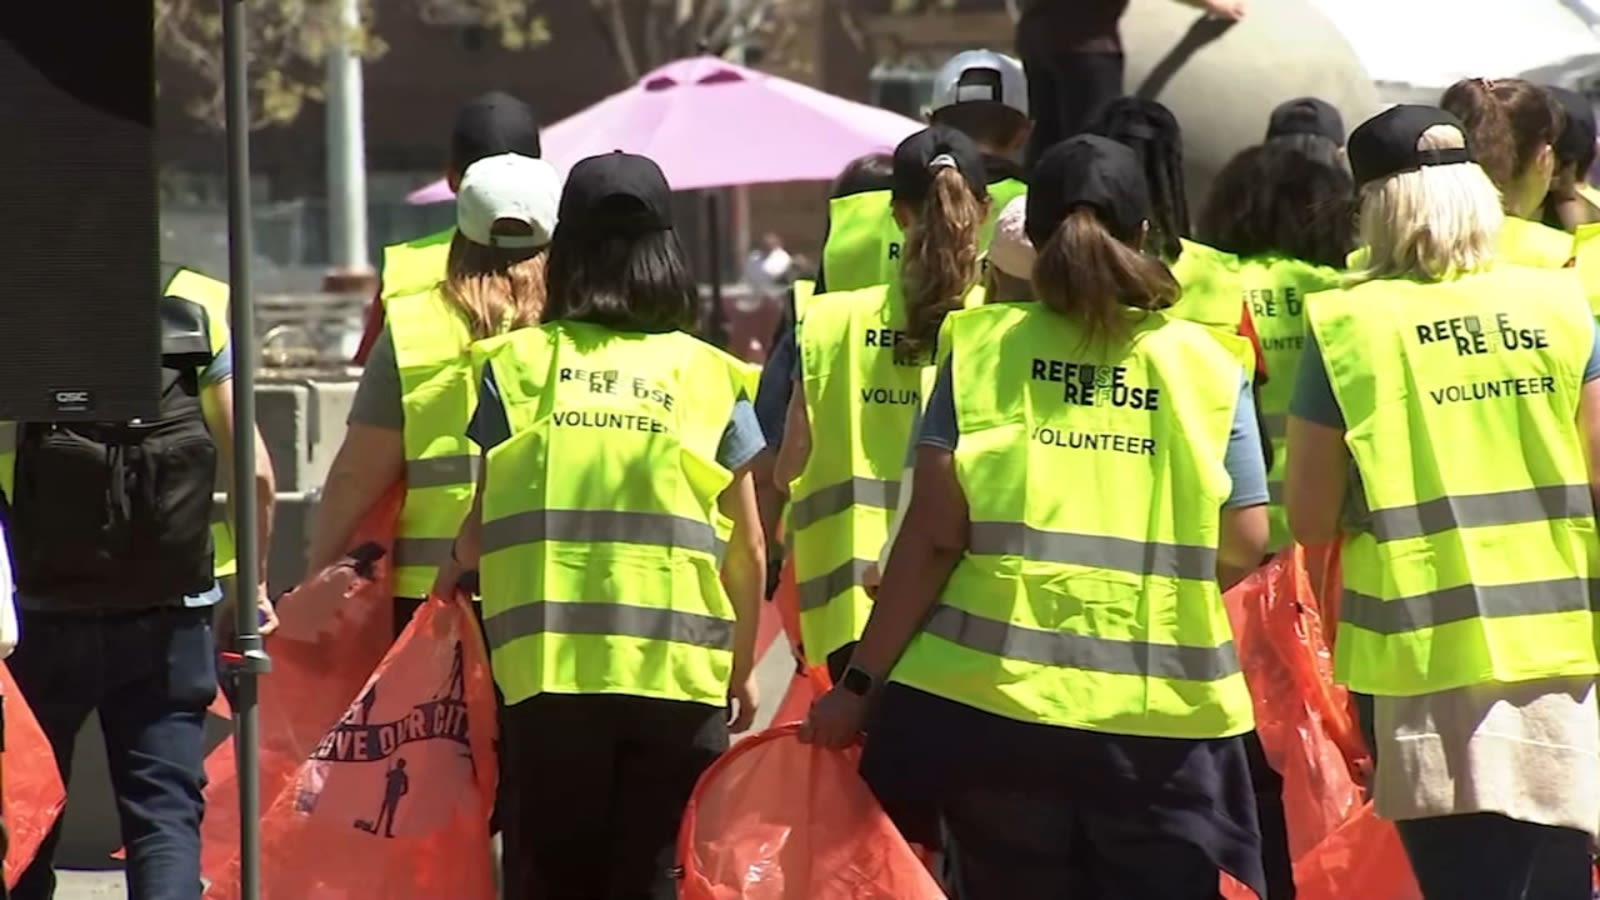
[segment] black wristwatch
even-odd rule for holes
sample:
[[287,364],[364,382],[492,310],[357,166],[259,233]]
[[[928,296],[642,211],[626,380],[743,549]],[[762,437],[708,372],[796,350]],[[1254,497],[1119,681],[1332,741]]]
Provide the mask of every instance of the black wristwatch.
[[839,683],[841,688],[850,693],[864,697],[871,693],[877,682],[875,678],[864,670],[851,664],[844,672]]

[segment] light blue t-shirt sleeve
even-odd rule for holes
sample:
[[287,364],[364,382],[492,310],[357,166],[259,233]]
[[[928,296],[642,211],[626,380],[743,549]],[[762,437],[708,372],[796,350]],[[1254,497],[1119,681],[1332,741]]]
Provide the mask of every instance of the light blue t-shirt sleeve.
[[233,362],[231,339],[212,359],[200,376],[201,385],[216,385],[229,381],[233,375]]
[[1342,411],[1339,407],[1325,367],[1319,344],[1313,332],[1307,328],[1295,378],[1294,388],[1290,404],[1290,413],[1295,416],[1327,427],[1341,429],[1346,428]]
[[1230,497],[1223,504],[1224,508],[1237,508],[1266,504],[1269,499],[1266,468],[1255,405],[1254,394],[1249,381],[1245,378],[1242,382],[1224,461],[1225,466],[1232,482]]
[[[729,469],[737,469],[748,464],[766,445],[753,405],[742,393],[735,405],[720,442],[717,454],[719,463]],[[480,385],[478,402],[465,434],[485,453],[509,439],[511,432],[505,409],[491,368],[486,366]]]
[[[1319,345],[1314,334],[1308,329],[1300,358],[1290,409],[1291,414],[1303,419],[1332,428],[1344,429],[1346,424],[1329,379]],[[1583,382],[1587,383],[1600,378],[1600,321],[1595,324],[1590,355],[1585,367]]]
[[949,357],[940,367],[923,414],[920,430],[915,445],[928,446],[954,452],[959,438],[959,432],[953,398],[952,375]]
[[718,462],[726,469],[736,470],[746,465],[767,446],[764,435],[753,405],[747,397],[741,394],[734,406],[730,420],[724,432],[717,451]]

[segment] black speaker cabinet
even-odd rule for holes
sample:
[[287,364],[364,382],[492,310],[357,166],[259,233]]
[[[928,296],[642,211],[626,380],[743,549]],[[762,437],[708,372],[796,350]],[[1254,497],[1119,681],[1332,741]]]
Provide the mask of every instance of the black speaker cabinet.
[[155,96],[151,0],[49,0],[43,3],[9,4],[0,13],[0,119],[7,131],[0,143],[0,420],[122,420],[155,415],[160,384],[158,187],[153,124]]

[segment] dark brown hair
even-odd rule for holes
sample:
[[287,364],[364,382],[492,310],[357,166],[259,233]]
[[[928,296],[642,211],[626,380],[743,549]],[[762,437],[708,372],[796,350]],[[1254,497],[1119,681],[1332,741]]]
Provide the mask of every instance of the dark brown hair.
[[1556,99],[1542,87],[1526,80],[1473,78],[1458,81],[1445,92],[1440,102],[1440,107],[1460,118],[1466,128],[1469,144],[1478,163],[1502,191],[1532,164],[1541,147],[1556,144],[1564,125],[1564,112]]
[[1127,323],[1121,312],[1124,307],[1155,311],[1172,306],[1182,293],[1177,281],[1163,262],[1143,253],[1113,236],[1090,208],[1079,208],[1069,214],[1038,254],[1032,280],[1037,300],[1052,310],[1080,322],[1086,330],[1089,341],[1118,339],[1126,333]]
[[936,172],[918,215],[906,232],[905,255],[901,276],[908,321],[906,339],[896,346],[896,360],[911,363],[924,359],[933,348],[946,314],[962,307],[965,295],[977,278],[979,263],[979,230],[984,218],[984,208],[958,169],[951,165]]
[[[1240,152],[1219,171],[1197,223],[1198,239],[1215,248],[1244,258],[1278,254],[1295,259],[1342,269],[1355,242],[1355,195],[1353,179],[1330,140],[1318,136],[1300,135],[1275,139]],[[1321,152],[1313,154],[1292,142],[1301,137],[1315,143]]]

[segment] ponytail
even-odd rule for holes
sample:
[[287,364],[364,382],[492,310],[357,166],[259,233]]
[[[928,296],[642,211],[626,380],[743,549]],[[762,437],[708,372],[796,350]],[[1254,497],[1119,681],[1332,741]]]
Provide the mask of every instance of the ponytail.
[[1046,307],[1081,324],[1086,329],[1089,341],[1118,339],[1126,333],[1127,323],[1121,311],[1125,307],[1155,311],[1171,306],[1180,296],[1180,287],[1164,262],[1138,251],[1110,233],[1092,210],[1080,207],[1069,214],[1038,254],[1032,277],[1036,297]]
[[919,217],[907,232],[902,277],[908,321],[906,338],[896,346],[896,360],[903,363],[924,360],[932,350],[946,314],[962,307],[965,295],[977,278],[979,263],[979,229],[985,216],[983,205],[970,189],[958,168],[946,165],[933,174],[932,185],[924,197]]
[[1532,165],[1543,148],[1558,143],[1565,124],[1564,110],[1554,95],[1541,86],[1522,79],[1489,80],[1474,78],[1456,82],[1441,98],[1440,106],[1462,120],[1477,162],[1503,192]]
[[1465,127],[1476,160],[1497,186],[1503,189],[1515,175],[1515,149],[1511,121],[1503,105],[1495,95],[1493,82],[1480,78],[1469,78],[1457,82],[1446,91],[1440,101],[1440,107],[1458,117]]

